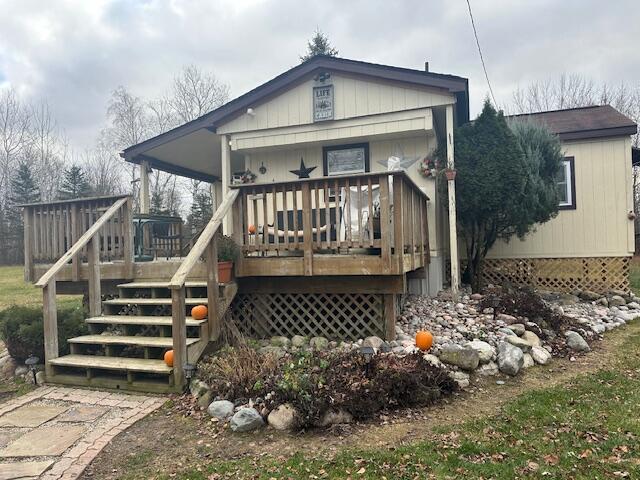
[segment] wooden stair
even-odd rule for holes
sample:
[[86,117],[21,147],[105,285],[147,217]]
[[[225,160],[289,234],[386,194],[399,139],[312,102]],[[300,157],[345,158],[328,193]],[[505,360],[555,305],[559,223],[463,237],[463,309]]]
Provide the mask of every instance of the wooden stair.
[[[102,315],[86,319],[90,334],[68,339],[70,354],[48,361],[53,374],[47,376],[47,382],[75,385],[160,393],[179,390],[181,386],[175,385],[172,368],[166,365],[163,359],[165,352],[173,347],[171,306],[171,293],[167,282],[132,282],[118,285],[119,297],[102,301]],[[186,321],[187,336],[186,340],[188,361],[192,363],[198,359],[211,339],[208,328],[208,320],[197,320],[187,316]],[[208,303],[206,282],[186,282],[185,287],[186,295],[185,302],[187,315],[193,306]],[[234,282],[219,286],[218,317],[222,319],[238,288]]]

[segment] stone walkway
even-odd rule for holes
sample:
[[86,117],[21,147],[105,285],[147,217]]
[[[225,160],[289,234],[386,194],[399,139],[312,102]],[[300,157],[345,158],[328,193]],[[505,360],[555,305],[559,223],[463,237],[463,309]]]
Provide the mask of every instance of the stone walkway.
[[66,480],[76,479],[109,441],[134,423],[160,407],[164,402],[164,398],[139,395],[131,395],[91,390],[46,386],[0,405],[0,480],[19,479]]

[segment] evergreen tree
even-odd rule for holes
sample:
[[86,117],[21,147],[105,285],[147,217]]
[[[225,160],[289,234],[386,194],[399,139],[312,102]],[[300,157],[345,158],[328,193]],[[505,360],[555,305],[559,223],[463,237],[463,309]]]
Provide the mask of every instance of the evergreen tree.
[[30,165],[26,162],[21,162],[18,167],[11,181],[11,200],[14,205],[30,203],[35,203],[40,201],[40,192],[38,187],[36,184]]
[[58,193],[58,199],[65,200],[90,196],[93,192],[85,171],[79,165],[73,165],[64,170],[60,187]]
[[11,189],[10,202],[10,206],[5,218],[0,218],[1,228],[5,230],[2,238],[6,239],[5,252],[10,252],[10,260],[17,262],[22,261],[23,251],[24,229],[23,216],[21,210],[17,205],[40,202],[40,192],[32,173],[30,165],[26,162],[21,162],[15,172],[10,182]]
[[316,29],[313,37],[308,41],[306,53],[300,57],[301,62],[304,62],[318,55],[337,56],[339,52],[331,45],[327,36],[322,33],[319,29]]
[[[487,100],[482,112],[475,121],[459,128],[455,134],[456,206],[459,232],[465,243],[467,262],[464,278],[470,282],[474,292],[481,289],[483,262],[489,250],[498,239],[508,240],[515,235],[522,239],[536,224],[549,220],[557,211],[556,181],[561,158],[558,142],[550,134],[544,135],[544,131],[532,132],[523,128],[516,136],[507,124],[502,112],[497,112]],[[441,188],[446,189],[446,181],[441,181]],[[444,146],[439,153],[440,158],[444,156]]]
[[188,219],[192,232],[196,232],[203,228],[206,225],[213,215],[213,207],[211,197],[208,191],[202,191],[198,190],[194,195]]

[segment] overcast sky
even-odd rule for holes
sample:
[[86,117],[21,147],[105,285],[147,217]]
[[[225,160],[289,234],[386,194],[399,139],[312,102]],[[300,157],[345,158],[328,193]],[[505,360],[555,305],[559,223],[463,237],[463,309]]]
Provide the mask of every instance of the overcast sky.
[[[298,58],[316,26],[326,33],[342,57],[419,69],[429,60],[432,71],[469,77],[472,116],[476,114],[488,90],[482,71],[465,0],[355,0],[322,0],[313,2],[297,0],[137,0],[0,0],[0,86],[12,85],[22,94],[35,99],[45,98],[76,149],[91,145],[104,121],[107,99],[114,88],[122,84],[138,95],[149,99],[167,88],[174,74],[185,64],[194,63],[229,84],[234,98],[300,62]],[[553,0],[547,1],[471,0],[485,61],[498,103],[509,103],[514,88],[564,72],[584,74],[598,81],[640,83],[640,7],[637,0]]]

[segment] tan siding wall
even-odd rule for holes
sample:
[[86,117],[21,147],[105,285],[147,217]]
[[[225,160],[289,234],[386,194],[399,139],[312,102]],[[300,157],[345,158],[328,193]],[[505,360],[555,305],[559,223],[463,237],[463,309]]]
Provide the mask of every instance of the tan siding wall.
[[540,226],[523,241],[512,239],[509,243],[499,242],[491,251],[489,257],[495,258],[624,256],[633,253],[633,222],[627,219],[627,214],[632,208],[632,196],[631,149],[630,138],[620,138],[568,143],[563,145],[566,155],[575,157],[576,210],[561,210],[556,218]]
[[[401,111],[452,103],[453,96],[435,89],[421,89],[417,87],[410,88],[405,84],[383,83],[370,79],[356,78],[332,74],[332,80],[334,87],[334,119],[339,120],[362,116]],[[219,133],[232,133],[313,123],[312,114],[312,88],[315,82],[311,78],[261,105],[253,107],[256,116],[244,114],[217,128]],[[318,122],[327,124],[331,122]]]
[[[301,156],[307,167],[317,166],[310,176],[314,178],[322,177],[323,170],[322,145],[303,148],[276,150],[265,150],[255,151],[247,155],[247,165],[254,173],[258,174],[257,183],[293,180],[297,178],[289,171],[299,169]],[[402,150],[405,156],[422,158],[436,148],[436,137],[424,131],[424,134],[404,138],[373,141],[369,142],[370,152],[370,167],[373,172],[386,172],[386,167],[378,163],[381,160],[385,160],[395,152],[398,148]],[[431,250],[435,252],[440,246],[437,239],[435,182],[431,179],[426,179],[420,175],[417,169],[420,159],[409,168],[408,173],[411,178],[432,200],[429,204],[428,213]],[[259,174],[259,169],[262,164],[268,169],[264,175]]]

